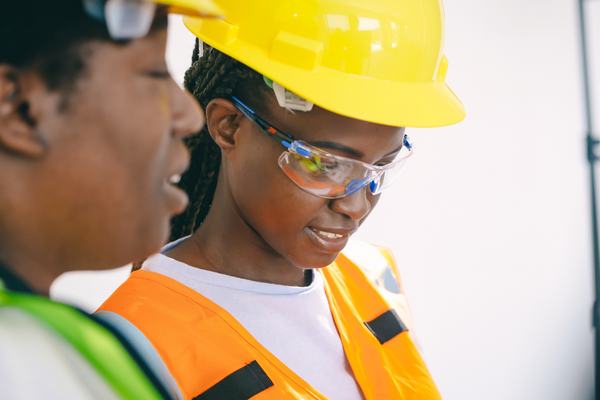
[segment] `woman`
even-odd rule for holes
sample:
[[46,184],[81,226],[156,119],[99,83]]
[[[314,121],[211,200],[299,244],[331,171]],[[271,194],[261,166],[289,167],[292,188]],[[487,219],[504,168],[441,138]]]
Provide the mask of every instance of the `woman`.
[[61,273],[85,269],[101,271],[153,254],[167,238],[170,218],[184,210],[187,202],[186,194],[170,185],[169,178],[180,175],[188,165],[188,155],[182,140],[202,127],[203,121],[199,108],[188,93],[182,91],[168,73],[164,55],[167,39],[168,13],[209,13],[221,18],[221,12],[210,0],[124,1],[120,0],[3,1],[0,16],[0,223],[0,398],[5,399],[156,400],[172,398],[143,360],[124,342],[119,334],[82,311],[48,299],[51,284]]
[[463,107],[444,82],[448,61],[442,56],[443,12],[438,0],[369,1],[362,5],[300,0],[282,2],[225,0],[218,2],[229,17],[226,21],[186,19],[187,27],[205,43],[201,58],[198,43],[184,83],[206,111],[207,128],[187,143],[192,152],[192,165],[180,183],[190,196],[191,204],[186,213],[173,221],[172,243],[151,258],[102,306],[100,314],[134,328],[139,341],[149,341],[176,382],[184,399],[307,399],[437,399],[441,398],[412,340],[411,319],[390,251],[348,240],[376,205],[381,191],[391,185],[412,154],[412,146],[404,131],[406,126],[442,126],[464,119]]

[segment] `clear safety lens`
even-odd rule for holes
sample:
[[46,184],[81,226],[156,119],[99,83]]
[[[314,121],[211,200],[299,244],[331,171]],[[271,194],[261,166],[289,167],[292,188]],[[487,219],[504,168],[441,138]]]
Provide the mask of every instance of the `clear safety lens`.
[[84,9],[90,17],[106,23],[109,33],[114,40],[126,40],[139,38],[145,36],[149,31],[155,16],[157,4],[151,1],[137,0],[83,0]]
[[412,151],[408,151],[405,157],[401,158],[392,166],[386,170],[369,183],[369,187],[372,193],[376,195],[381,193],[382,191],[390,186],[397,181],[404,169],[404,168],[410,159],[409,157],[413,154]]
[[155,16],[156,8],[156,3],[150,1],[136,0],[108,0],[105,6],[106,23],[111,37],[116,40],[127,39],[133,39],[145,36],[149,31]]
[[397,180],[401,171],[412,154],[412,147],[404,147],[393,163],[383,166],[375,166],[345,157],[332,155],[300,141],[295,141],[288,151],[284,152],[279,159],[279,165],[289,178],[306,191],[317,196],[330,199],[343,197],[354,193],[363,187],[368,185],[373,194],[378,194]]

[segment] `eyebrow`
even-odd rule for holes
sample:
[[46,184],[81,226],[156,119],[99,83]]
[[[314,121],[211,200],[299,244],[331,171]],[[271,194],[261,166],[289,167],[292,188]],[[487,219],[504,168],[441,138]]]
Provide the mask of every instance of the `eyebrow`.
[[395,153],[399,152],[404,146],[405,145],[400,145],[398,148],[383,156],[382,158],[384,158],[394,154]]
[[[352,148],[336,142],[326,141],[318,141],[316,142],[311,142],[310,144],[316,147],[339,151],[344,152],[358,159],[364,158],[364,153]],[[403,144],[396,149],[383,156],[382,158],[385,158],[395,153],[396,153],[402,149]]]
[[359,159],[364,157],[364,153],[352,148],[336,142],[326,141],[319,141],[315,142],[311,142],[310,144],[316,147],[329,149],[330,150],[335,150],[343,152],[348,154],[354,157]]

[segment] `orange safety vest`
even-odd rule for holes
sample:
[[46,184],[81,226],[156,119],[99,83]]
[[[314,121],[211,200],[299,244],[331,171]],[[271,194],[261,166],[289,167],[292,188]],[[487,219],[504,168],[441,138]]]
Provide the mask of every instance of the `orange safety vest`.
[[[267,350],[228,312],[197,292],[172,279],[156,273],[141,270],[135,272],[99,309],[117,313],[131,322],[147,337],[164,361],[186,400],[299,399],[326,399]],[[324,276],[326,295],[349,363],[366,400],[398,399],[409,400],[442,400],[440,395],[402,320],[360,268],[341,253],[334,263],[320,270]],[[379,249],[391,265],[394,259],[383,249]],[[392,269],[397,280],[396,269]]]

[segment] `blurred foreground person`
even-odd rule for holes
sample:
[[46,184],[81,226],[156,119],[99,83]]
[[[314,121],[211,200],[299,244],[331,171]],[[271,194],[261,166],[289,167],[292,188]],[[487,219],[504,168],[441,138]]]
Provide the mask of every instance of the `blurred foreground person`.
[[365,1],[291,0],[215,0],[228,16],[225,21],[186,17],[185,24],[205,45],[197,44],[184,84],[205,109],[207,124],[201,134],[186,141],[192,152],[191,166],[179,185],[191,196],[188,210],[173,221],[172,243],[147,261],[103,305],[97,315],[131,331],[139,345],[154,347],[179,385],[185,399],[300,399],[379,400],[386,399],[437,400],[441,397],[418,350],[411,316],[394,260],[389,250],[349,240],[375,207],[382,192],[394,182],[414,152],[405,127],[432,127],[457,123],[465,117],[464,107],[444,82],[448,63],[443,55],[444,17],[440,0],[373,0]]
[[157,251],[168,237],[170,217],[186,209],[187,195],[174,186],[190,161],[182,139],[202,128],[203,119],[196,102],[171,79],[164,59],[169,11],[208,17],[222,13],[210,0],[159,0],[155,2],[132,0],[3,0],[0,18],[0,399],[152,399],[171,398],[170,389],[112,328],[71,307],[50,301],[47,297],[52,280],[64,272],[82,269],[99,270],[115,268]]

